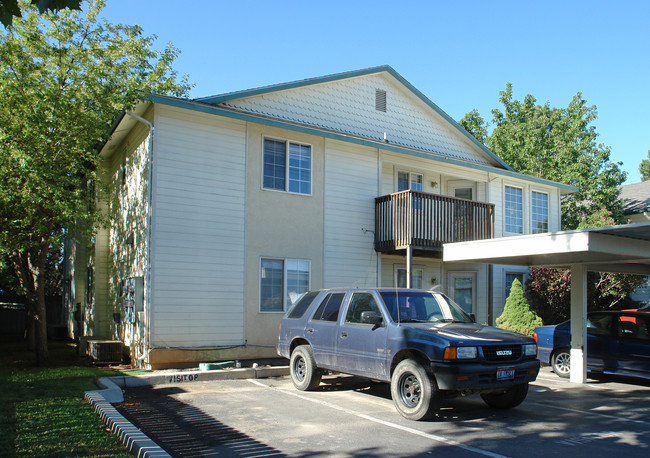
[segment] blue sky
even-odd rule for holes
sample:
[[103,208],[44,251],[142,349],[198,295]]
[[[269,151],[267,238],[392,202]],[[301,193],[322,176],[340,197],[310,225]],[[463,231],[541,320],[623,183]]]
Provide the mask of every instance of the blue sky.
[[596,105],[599,117],[593,124],[599,134],[599,142],[611,148],[611,161],[623,162],[622,169],[628,173],[627,184],[640,181],[638,166],[650,148],[650,0],[588,1],[489,1],[329,0],[325,1],[197,0],[108,0],[102,16],[115,23],[139,24],[147,35],[157,35],[160,48],[171,41],[181,52],[175,67],[195,84],[191,97],[200,97],[388,64],[456,120],[475,107],[485,119],[491,119],[490,111],[498,106],[499,93],[511,81],[515,97],[520,100],[530,93],[541,103],[549,102],[553,107],[566,107],[576,93],[580,92],[589,105]]

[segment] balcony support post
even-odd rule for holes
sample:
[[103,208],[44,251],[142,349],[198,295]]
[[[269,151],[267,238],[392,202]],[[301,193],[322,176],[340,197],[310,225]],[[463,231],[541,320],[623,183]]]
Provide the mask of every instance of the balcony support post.
[[408,245],[406,252],[406,287],[410,289],[412,286],[412,253],[412,246]]

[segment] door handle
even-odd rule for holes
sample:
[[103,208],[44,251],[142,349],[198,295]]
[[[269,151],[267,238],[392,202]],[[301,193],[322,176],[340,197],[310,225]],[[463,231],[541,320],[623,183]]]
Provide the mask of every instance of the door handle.
[[306,331],[307,334],[312,334],[314,331],[314,329],[312,328],[308,329]]
[[347,332],[342,332],[341,335],[342,338],[347,338],[348,335]]

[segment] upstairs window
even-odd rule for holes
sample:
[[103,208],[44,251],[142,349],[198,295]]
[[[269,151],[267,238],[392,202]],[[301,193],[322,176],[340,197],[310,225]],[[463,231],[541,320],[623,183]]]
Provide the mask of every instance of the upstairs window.
[[287,141],[264,139],[263,152],[263,188],[307,195],[311,194],[311,146]]
[[505,232],[510,233],[523,234],[523,193],[521,188],[518,188],[509,186],[505,186]]
[[531,227],[532,233],[543,233],[548,232],[548,194],[534,191],[533,190],[531,198],[531,217],[532,215]]

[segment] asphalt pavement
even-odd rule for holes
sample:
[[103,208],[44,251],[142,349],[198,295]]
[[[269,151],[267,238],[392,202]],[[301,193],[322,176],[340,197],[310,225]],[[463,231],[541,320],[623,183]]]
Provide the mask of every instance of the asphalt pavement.
[[648,406],[650,383],[618,379],[590,379],[586,385],[576,385],[558,377],[547,368],[542,368],[537,381],[531,385],[527,399],[518,408],[507,410],[489,409],[477,395],[447,400],[436,417],[432,421],[415,422],[404,419],[394,410],[388,385],[350,376],[326,376],[317,391],[302,392],[295,389],[288,376],[202,381],[203,377],[179,383],[169,376],[159,384],[124,389],[124,402],[114,405],[121,415],[171,456],[320,457],[410,457],[421,456],[452,457],[479,456],[538,457],[570,455],[644,457],[650,456],[650,410]]

